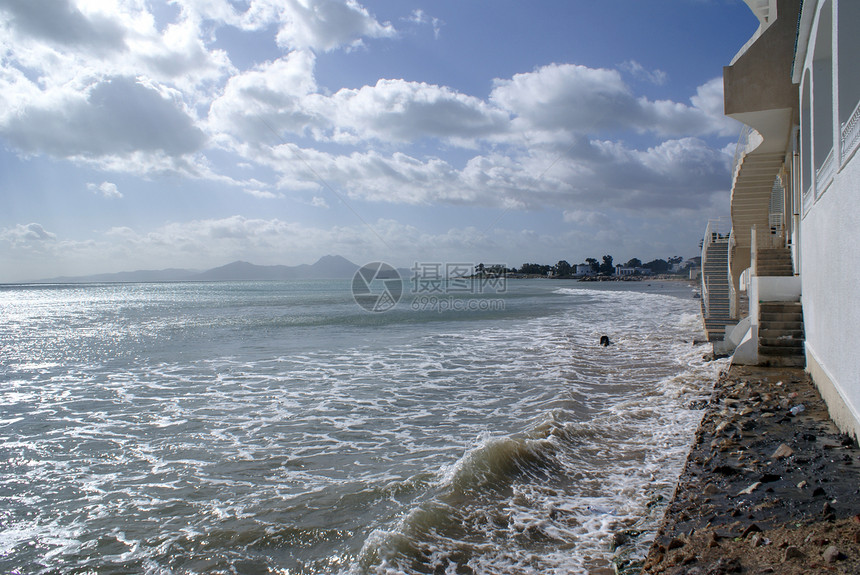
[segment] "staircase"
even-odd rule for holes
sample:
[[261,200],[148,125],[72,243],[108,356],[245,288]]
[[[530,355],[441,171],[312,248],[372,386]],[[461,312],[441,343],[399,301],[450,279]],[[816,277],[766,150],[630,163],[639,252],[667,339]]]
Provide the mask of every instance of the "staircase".
[[766,366],[782,366],[805,367],[803,319],[801,302],[760,302],[759,307],[759,335],[758,344],[759,364]]
[[[759,333],[758,344],[759,364],[766,366],[782,366],[805,367],[803,314],[801,301],[759,302]],[[756,254],[756,272],[758,276],[793,276],[793,269],[789,248],[774,248],[772,249],[759,249]]]
[[756,253],[756,276],[793,276],[793,269],[790,251],[788,248],[759,248]]
[[702,310],[703,314],[705,331],[709,341],[722,341],[725,334],[725,325],[733,322],[730,313],[729,288],[728,281],[728,241],[716,241],[707,246],[703,268],[703,281],[707,286],[707,297],[704,297],[705,291],[703,290]]

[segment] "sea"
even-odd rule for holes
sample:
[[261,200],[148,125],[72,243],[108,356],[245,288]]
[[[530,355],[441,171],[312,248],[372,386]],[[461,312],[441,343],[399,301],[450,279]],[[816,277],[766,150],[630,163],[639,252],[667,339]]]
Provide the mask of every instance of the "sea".
[[[355,280],[188,283],[125,283],[0,286],[0,573],[25,574],[330,574],[536,574],[636,572],[670,499],[708,395],[724,363],[706,361],[697,300],[688,283],[673,281],[603,282],[508,278],[504,283],[467,290],[408,285],[381,309],[370,311],[357,299]],[[598,345],[603,334],[612,345]]]

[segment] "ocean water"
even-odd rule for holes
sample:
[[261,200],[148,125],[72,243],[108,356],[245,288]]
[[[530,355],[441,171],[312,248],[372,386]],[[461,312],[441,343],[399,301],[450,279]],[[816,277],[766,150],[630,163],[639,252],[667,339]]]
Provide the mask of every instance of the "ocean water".
[[[708,392],[722,364],[704,362],[697,303],[683,282],[587,283],[556,280],[508,280],[504,293],[451,295],[444,310],[406,297],[391,311],[370,314],[355,304],[347,281],[0,286],[0,573],[488,573],[584,573],[642,558],[676,481],[701,413],[689,406]],[[597,345],[603,333],[614,341],[608,349]]]

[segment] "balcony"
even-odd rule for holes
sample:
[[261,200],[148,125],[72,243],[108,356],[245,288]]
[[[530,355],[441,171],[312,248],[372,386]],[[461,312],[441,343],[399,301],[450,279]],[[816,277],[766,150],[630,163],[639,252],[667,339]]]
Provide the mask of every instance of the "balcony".
[[734,241],[730,257],[733,288],[737,288],[741,273],[750,266],[751,228],[767,229],[769,225],[768,208],[774,182],[782,170],[793,124],[797,122],[798,101],[797,88],[790,82],[797,20],[800,7],[800,0],[745,0],[760,21],[760,28],[734,59],[731,65],[724,68],[724,102],[726,115],[738,120],[746,125],[738,142],[733,169],[731,212]]

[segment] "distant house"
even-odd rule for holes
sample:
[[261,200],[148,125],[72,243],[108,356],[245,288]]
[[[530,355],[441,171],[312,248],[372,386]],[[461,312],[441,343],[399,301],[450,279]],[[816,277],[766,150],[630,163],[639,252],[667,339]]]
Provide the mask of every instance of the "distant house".
[[[727,331],[726,338],[734,347],[734,363],[805,366],[819,389],[838,427],[856,437],[860,434],[860,352],[860,308],[857,297],[860,281],[860,260],[854,252],[860,243],[860,153],[860,35],[860,0],[744,0],[759,20],[760,27],[724,70],[724,113],[746,124],[737,147],[732,172],[731,212],[732,228],[725,267],[732,321],[741,321],[736,328]],[[742,277],[748,277],[749,310],[740,309],[738,294]],[[702,270],[708,275],[708,262],[703,248]]]
[[652,270],[650,268],[640,267],[630,267],[619,264],[615,266],[615,275],[622,276],[634,276],[648,275],[652,274]]
[[575,270],[573,275],[578,277],[589,276],[596,274],[595,273],[592,268],[590,264],[582,263],[583,264],[578,264],[574,266]]

